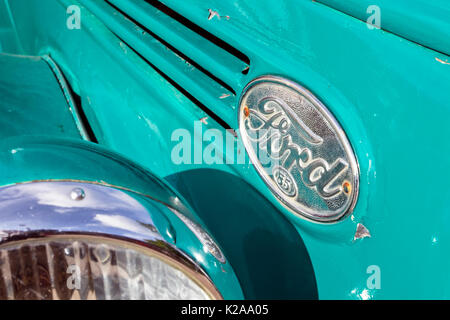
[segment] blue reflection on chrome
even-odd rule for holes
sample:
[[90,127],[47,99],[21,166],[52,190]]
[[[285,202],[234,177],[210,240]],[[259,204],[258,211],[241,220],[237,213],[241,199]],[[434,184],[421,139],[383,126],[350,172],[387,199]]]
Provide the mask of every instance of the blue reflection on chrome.
[[[126,192],[109,187],[93,184],[73,182],[34,182],[5,187],[0,189],[0,239],[24,232],[50,232],[103,233],[144,241],[155,240],[163,240],[154,224],[149,212],[160,212],[159,208],[149,201],[145,202],[145,206]],[[80,193],[80,188],[84,193],[84,197],[75,198],[71,195],[74,190]]]

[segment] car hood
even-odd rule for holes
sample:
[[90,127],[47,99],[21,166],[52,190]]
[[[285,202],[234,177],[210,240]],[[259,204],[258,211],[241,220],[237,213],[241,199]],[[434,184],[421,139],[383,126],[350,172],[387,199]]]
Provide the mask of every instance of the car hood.
[[[381,16],[380,25],[381,29],[445,54],[450,56],[450,2],[447,0],[436,0],[432,1],[422,0],[379,0],[375,3],[380,9]],[[352,16],[365,22],[373,14],[373,10],[368,10],[369,6],[375,4],[370,0],[316,0],[320,3]]]

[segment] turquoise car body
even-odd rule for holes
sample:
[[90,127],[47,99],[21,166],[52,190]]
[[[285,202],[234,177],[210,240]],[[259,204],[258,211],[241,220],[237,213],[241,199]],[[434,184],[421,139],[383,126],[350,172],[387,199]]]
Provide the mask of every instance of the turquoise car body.
[[[206,261],[200,264],[213,279],[225,298],[324,299],[450,299],[450,189],[448,181],[450,177],[450,5],[447,0],[377,1],[381,14],[380,28],[367,27],[369,1],[298,0],[190,1],[165,0],[158,3],[133,0],[2,0],[0,6],[0,83],[10,85],[0,87],[0,182],[2,186],[26,181],[75,179],[116,185],[145,194],[155,192],[157,187],[144,184],[122,171],[117,163],[133,163],[159,177],[181,196],[221,246],[229,262],[227,272],[235,273],[240,285],[220,283],[220,272]],[[315,94],[330,110],[342,126],[354,150],[360,169],[360,187],[358,201],[351,215],[336,223],[327,224],[311,222],[294,215],[279,203],[251,164],[226,163],[229,158],[241,154],[247,157],[238,130],[239,96],[250,81],[262,75],[276,75],[295,81]],[[191,132],[190,145],[201,145],[203,149],[218,141],[205,141],[202,131],[217,129],[232,143],[233,154],[222,153],[223,163],[175,164],[170,158],[177,141],[172,133],[181,128]],[[74,13],[67,8],[74,5],[80,7],[81,29],[68,28],[68,21]],[[92,132],[80,130],[79,118],[72,103],[80,104]],[[354,236],[359,223],[370,231],[370,237],[359,239]],[[370,287],[373,265],[379,268],[379,287]],[[8,109],[6,101],[25,102],[34,107]],[[188,27],[190,22],[202,35]],[[193,124],[201,121],[201,131]]]

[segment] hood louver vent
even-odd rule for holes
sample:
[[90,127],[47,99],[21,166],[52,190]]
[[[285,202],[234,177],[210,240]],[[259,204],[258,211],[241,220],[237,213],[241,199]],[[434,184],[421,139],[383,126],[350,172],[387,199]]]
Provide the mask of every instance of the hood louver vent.
[[227,129],[231,126],[236,127],[237,90],[246,82],[246,75],[250,66],[249,58],[238,50],[164,5],[157,1],[131,0],[109,0],[105,1],[89,0],[84,0],[83,4],[105,24],[113,33],[145,60],[177,88],[218,122]]

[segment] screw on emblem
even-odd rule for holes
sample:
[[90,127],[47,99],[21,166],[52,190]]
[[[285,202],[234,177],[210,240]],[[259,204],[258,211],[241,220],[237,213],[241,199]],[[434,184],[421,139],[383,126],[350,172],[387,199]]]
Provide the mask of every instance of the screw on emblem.
[[347,181],[346,180],[343,184],[343,192],[346,194],[350,194],[351,192],[351,184]]
[[250,114],[249,108],[246,106],[244,108],[244,113],[245,117],[248,117]]

